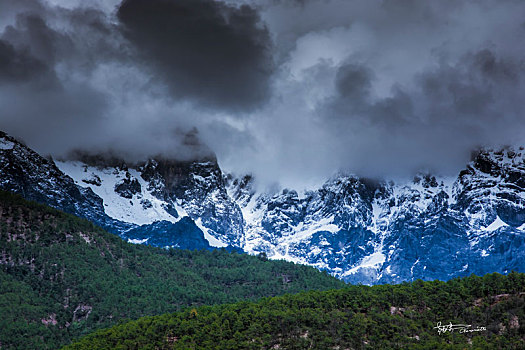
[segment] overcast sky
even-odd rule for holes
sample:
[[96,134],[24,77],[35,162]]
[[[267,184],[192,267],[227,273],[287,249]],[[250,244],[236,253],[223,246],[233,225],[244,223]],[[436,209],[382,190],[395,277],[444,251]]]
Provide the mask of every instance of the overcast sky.
[[357,1],[341,0],[81,0],[0,0],[0,128],[24,140],[38,151],[60,157],[75,148],[97,152],[110,151],[135,160],[159,153],[178,158],[191,158],[201,154],[185,142],[184,134],[197,128],[200,141],[215,152],[223,169],[238,173],[251,172],[264,182],[278,181],[285,185],[314,183],[341,169],[366,176],[402,176],[419,169],[432,169],[445,174],[455,172],[468,161],[470,151],[479,146],[525,145],[525,2],[520,0],[423,1],[413,0]]

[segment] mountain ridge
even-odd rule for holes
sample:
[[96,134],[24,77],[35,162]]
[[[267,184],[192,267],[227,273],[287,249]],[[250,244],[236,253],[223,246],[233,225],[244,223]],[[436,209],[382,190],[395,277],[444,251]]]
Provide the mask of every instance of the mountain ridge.
[[[525,168],[523,148],[481,149],[473,155],[472,161],[456,176],[443,177],[427,173],[419,174],[409,181],[374,180],[343,173],[334,175],[318,188],[302,191],[287,189],[271,192],[262,191],[255,186],[255,179],[251,174],[237,177],[223,173],[214,157],[192,161],[178,161],[159,158],[130,164],[114,159],[111,164],[96,158],[46,163],[21,145],[16,145],[21,155],[14,158],[9,149],[0,150],[1,188],[24,194],[27,187],[44,195],[30,197],[88,219],[133,242],[165,246],[188,246],[177,227],[182,218],[189,217],[195,226],[189,231],[200,236],[201,231],[210,248],[227,247],[252,254],[264,253],[271,259],[284,259],[316,267],[348,282],[371,284],[410,281],[419,278],[444,280],[473,273],[481,275],[491,272],[525,271]],[[55,200],[77,192],[83,194],[73,198],[79,203],[89,203],[93,209],[68,210],[67,202]],[[20,181],[16,175],[17,168],[38,170],[39,178]],[[55,177],[66,184],[49,188],[39,186],[38,180],[47,181]],[[197,238],[195,247],[204,247],[207,243]]]

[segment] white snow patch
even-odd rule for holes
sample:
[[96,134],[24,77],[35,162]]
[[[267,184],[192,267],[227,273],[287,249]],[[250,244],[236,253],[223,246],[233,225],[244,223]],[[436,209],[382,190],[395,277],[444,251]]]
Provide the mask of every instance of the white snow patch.
[[[174,223],[178,221],[182,215],[176,218],[167,212],[163,207],[165,202],[155,197],[152,193],[147,190],[148,184],[135,169],[129,169],[130,179],[136,178],[141,186],[141,193],[136,194],[130,199],[121,197],[114,189],[116,184],[126,178],[126,172],[117,170],[113,168],[100,169],[96,167],[90,167],[79,161],[69,162],[55,161],[57,167],[63,172],[73,178],[76,184],[82,187],[88,187],[103,200],[105,213],[109,216],[121,221],[142,225],[164,220]],[[82,179],[89,179],[97,176],[99,177],[102,185],[98,186],[83,182]],[[151,205],[143,206],[143,203],[149,203]]]
[[489,255],[486,250],[482,250],[481,252],[481,256],[484,257],[490,256]]
[[282,252],[278,251],[274,251],[274,254],[269,257],[270,259],[275,260],[284,260],[293,262],[299,264],[304,264],[304,263],[300,257],[293,256],[289,255],[289,245],[285,245],[287,246],[283,246],[284,250],[284,255]]
[[[285,241],[292,242],[298,242],[306,239],[310,237],[317,232],[324,231],[335,233],[341,229],[337,225],[333,224],[334,216],[332,216],[327,218],[323,218],[311,226],[307,224],[300,223],[296,228],[294,233],[286,238]],[[307,228],[303,229],[304,225]]]
[[1,140],[0,138],[0,150],[8,150],[13,148],[14,147],[14,143],[11,141],[5,140],[7,139],[2,138]]
[[509,226],[505,222],[501,220],[499,216],[498,215],[493,223],[483,229],[486,231],[492,232],[502,227]]
[[378,223],[379,222],[381,213],[382,213],[382,209],[378,203],[374,200],[372,204],[372,226],[367,227],[371,232],[377,233],[379,232]]
[[193,178],[198,181],[201,182],[205,183],[206,181],[207,180],[203,177],[199,175],[193,174],[192,173]]
[[385,255],[379,250],[377,250],[372,254],[363,258],[360,264],[345,272],[342,276],[348,276],[348,275],[356,273],[359,269],[366,268],[375,268],[379,265],[383,264],[386,260],[386,259]]
[[195,222],[195,223],[204,234],[205,239],[209,242],[210,246],[215,247],[227,247],[228,245],[210,234],[207,228],[203,226],[201,218],[198,218]]
[[149,238],[145,238],[147,239],[128,239],[128,242],[134,244],[142,244],[147,242]]
[[418,264],[420,260],[419,261],[419,257],[417,260],[412,266],[410,270],[411,275],[413,275],[413,270],[416,264]]

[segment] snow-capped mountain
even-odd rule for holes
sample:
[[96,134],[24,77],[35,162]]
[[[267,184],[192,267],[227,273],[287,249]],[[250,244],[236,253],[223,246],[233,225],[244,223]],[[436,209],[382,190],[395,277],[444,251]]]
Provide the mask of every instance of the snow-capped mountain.
[[[122,161],[105,161],[98,158],[94,161],[92,157],[82,157],[82,160],[66,161],[56,161],[58,168],[71,177],[79,187],[88,188],[103,200],[106,214],[116,220],[141,226],[141,232],[158,232],[158,222],[165,222],[164,226],[181,222],[181,219],[189,217],[202,232],[209,246],[218,247],[241,247],[243,240],[243,218],[239,207],[228,196],[222,174],[215,158],[208,158],[197,161],[176,161],[159,158],[128,165]],[[167,236],[161,241],[154,235],[140,238],[136,237],[137,229],[119,232],[125,237],[133,241],[140,240],[140,243],[154,243],[161,246],[173,246]],[[190,248],[202,248],[206,246],[197,245]]]
[[[57,162],[44,158],[20,142],[4,133],[0,133],[0,189],[18,193],[28,199],[43,203],[89,220],[109,231],[133,242],[150,243],[154,245],[198,249],[214,246],[227,247],[228,243],[223,242],[209,234],[200,217],[194,221],[178,203],[183,203],[191,210],[184,197],[179,200],[169,200],[168,191],[163,187],[166,182],[163,178],[153,179],[146,184],[142,176],[138,174],[137,169],[127,167],[125,163],[119,160],[100,157],[86,157],[90,164],[79,161]],[[145,172],[159,164],[152,161],[141,166],[141,170]],[[200,206],[202,210],[214,210],[214,204]],[[199,198],[205,204],[207,194],[202,194]],[[144,238],[144,232],[149,232],[150,236]],[[211,223],[210,229],[216,228]],[[158,199],[165,194],[166,198]]]
[[499,151],[484,150],[477,153],[468,167],[455,178],[437,177],[428,174],[417,176],[409,182],[375,181],[342,174],[335,176],[318,189],[298,193],[292,190],[284,190],[273,195],[254,193],[250,177],[230,181],[229,193],[240,204],[246,223],[245,233],[246,239],[245,250],[250,253],[265,252],[269,257],[285,259],[318,267],[352,283],[392,283],[417,279],[448,279],[458,276],[495,272],[525,271],[525,151],[506,149]]
[[237,177],[223,174],[213,155],[193,161],[177,161],[159,157],[131,164],[108,156],[79,156],[72,160],[54,162],[44,158],[9,136],[0,133],[0,188],[19,193],[26,197],[86,218],[132,242],[192,249],[227,247],[255,254],[264,253],[270,258],[280,258],[314,266],[352,283],[393,283],[418,279],[448,279],[473,273],[525,271],[525,151],[508,149],[498,151],[484,150],[476,153],[473,159],[457,177],[447,178],[423,174],[404,182],[365,179],[342,173],[335,175],[318,188],[299,192],[289,189],[271,192],[257,191],[253,176]]

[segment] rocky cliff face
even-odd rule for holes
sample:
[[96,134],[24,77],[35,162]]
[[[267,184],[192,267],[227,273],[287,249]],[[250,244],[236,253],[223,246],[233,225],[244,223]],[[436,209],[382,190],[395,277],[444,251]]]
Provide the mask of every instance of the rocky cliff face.
[[47,204],[51,206],[92,221],[114,233],[128,229],[130,225],[113,219],[105,213],[103,202],[90,188],[76,185],[72,178],[60,171],[52,159],[44,158],[20,142],[0,131],[0,189],[20,194],[27,199]]
[[483,150],[474,154],[472,160],[458,176],[447,178],[423,173],[406,182],[364,179],[347,174],[337,174],[318,188],[300,192],[290,189],[271,192],[256,191],[253,176],[224,176],[213,155],[194,161],[176,161],[159,157],[143,162],[129,164],[115,157],[79,156],[74,160],[54,162],[39,155],[3,133],[0,137],[0,188],[19,193],[26,197],[86,218],[132,242],[192,249],[209,249],[213,247],[233,247],[253,254],[264,253],[273,260],[280,258],[314,266],[352,283],[394,283],[418,279],[446,279],[475,273],[525,271],[525,152],[521,149]]
[[285,259],[316,266],[352,283],[393,283],[418,279],[445,279],[472,274],[483,274],[494,271],[505,272],[525,270],[525,199],[524,184],[525,170],[523,150],[504,149],[499,151],[483,150],[475,154],[472,161],[456,178],[442,178],[423,173],[408,182],[376,181],[340,174],[329,180],[320,188],[302,193],[286,190],[271,195],[264,193],[253,193],[249,182],[239,179],[230,181],[229,191],[241,206],[246,222],[246,239],[245,250],[252,253],[264,252],[270,257]]
[[[55,162],[51,159],[44,158],[20,142],[4,133],[0,133],[0,189],[20,194],[26,198],[42,203],[89,220],[111,232],[133,241],[139,240],[144,243],[148,243],[148,239],[141,238],[144,232],[149,232],[153,239],[151,244],[156,245],[190,248],[190,241],[195,243],[191,248],[210,248],[202,231],[191,218],[184,221],[174,208],[150,195],[142,178],[131,175],[136,173],[123,162],[101,157],[94,157],[83,159],[92,163],[89,165],[81,161],[67,162]],[[180,233],[187,232],[186,236]],[[167,218],[169,222],[163,222]]]
[[[176,225],[182,218],[190,217],[212,247],[242,247],[244,223],[239,206],[227,195],[224,178],[215,158],[208,157],[194,161],[177,161],[159,157],[143,162],[129,163],[110,157],[105,161],[99,157],[81,156],[74,160],[56,162],[59,168],[74,179],[77,185],[91,190],[103,200],[106,214],[117,220],[141,226],[142,232],[161,232],[155,223],[161,220]],[[143,242],[150,244],[165,246],[183,246],[188,247],[186,243],[169,242],[165,233],[161,233],[164,238],[160,241],[152,234],[151,239]],[[201,248],[205,246],[200,244],[192,248]],[[174,229],[173,236],[180,235]]]
[[196,161],[177,161],[161,159],[151,160],[137,166],[141,177],[147,182],[147,189],[158,199],[167,203],[178,203],[181,209],[194,220],[199,222],[199,226],[211,236],[227,245],[240,247],[243,243],[243,218],[239,207],[227,194],[224,178],[215,158],[210,157]]

